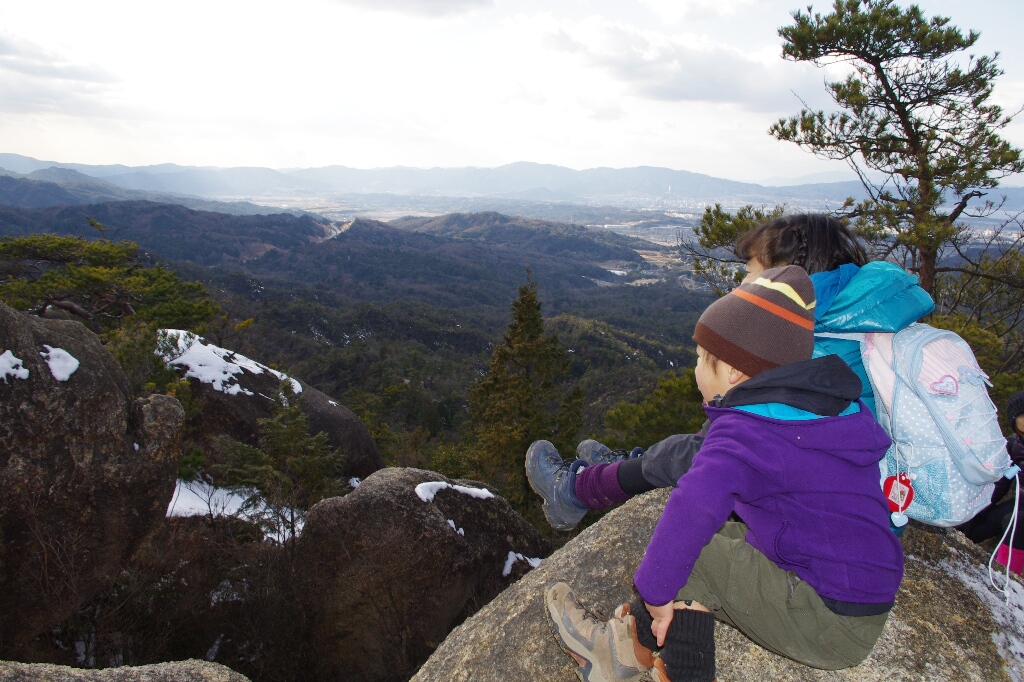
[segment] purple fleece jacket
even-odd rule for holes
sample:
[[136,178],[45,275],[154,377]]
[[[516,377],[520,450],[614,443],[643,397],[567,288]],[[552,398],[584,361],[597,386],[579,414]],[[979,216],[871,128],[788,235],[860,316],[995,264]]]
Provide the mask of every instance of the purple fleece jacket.
[[672,492],[634,579],[642,599],[657,606],[671,602],[687,581],[698,555],[734,510],[748,526],[747,541],[784,570],[792,571],[813,587],[822,598],[869,604],[893,602],[903,574],[903,549],[888,525],[888,506],[879,485],[879,462],[891,441],[863,404],[857,414],[808,420],[782,421],[731,408],[705,407],[712,425],[691,467]]

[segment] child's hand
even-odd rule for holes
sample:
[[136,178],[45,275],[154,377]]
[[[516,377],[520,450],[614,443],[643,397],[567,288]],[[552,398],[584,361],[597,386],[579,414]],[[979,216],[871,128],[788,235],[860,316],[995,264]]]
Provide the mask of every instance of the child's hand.
[[665,638],[674,615],[674,602],[670,602],[662,606],[654,606],[645,602],[646,607],[653,619],[652,626],[652,633],[656,639],[658,648],[664,646]]

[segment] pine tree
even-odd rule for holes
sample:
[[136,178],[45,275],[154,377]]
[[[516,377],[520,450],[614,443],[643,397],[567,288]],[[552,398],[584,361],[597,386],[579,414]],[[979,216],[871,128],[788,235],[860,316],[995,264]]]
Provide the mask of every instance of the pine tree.
[[[0,239],[0,302],[35,315],[58,311],[85,324],[100,336],[126,372],[132,396],[139,396],[166,389],[177,377],[153,351],[158,342],[158,329],[168,327],[198,331],[220,308],[210,300],[202,283],[185,281],[161,265],[148,263],[135,242],[100,239],[91,241],[79,237],[37,234]],[[90,224],[102,233],[106,229],[90,217]]]
[[[964,35],[944,17],[926,18],[918,6],[901,7],[893,0],[835,0],[832,14],[793,13],[794,24],[780,29],[784,58],[822,66],[841,63],[850,71],[843,80],[826,83],[826,90],[840,110],[829,114],[804,109],[799,115],[776,122],[768,132],[779,140],[791,141],[821,157],[845,161],[857,172],[870,198],[856,205],[852,198],[846,203],[862,234],[874,238],[885,256],[894,255],[919,274],[922,288],[932,293],[937,272],[964,272],[978,278],[999,281],[999,275],[959,250],[971,237],[959,220],[971,201],[985,195],[1003,177],[1024,171],[1023,153],[998,135],[1012,120],[990,98],[1000,71],[997,56],[964,55],[981,37],[974,30]],[[967,265],[941,265],[939,261],[944,247],[955,246]],[[977,210],[991,213],[995,207],[988,203]],[[1014,286],[1024,284],[1015,272]]]
[[497,486],[507,500],[528,519],[540,520],[540,499],[531,491],[524,472],[524,454],[534,440],[549,440],[563,453],[575,451],[575,440],[582,425],[582,389],[569,386],[571,358],[557,336],[545,334],[536,282],[530,280],[528,275],[527,283],[519,288],[518,296],[512,304],[512,321],[492,354],[488,373],[471,388],[469,406],[473,429],[473,458],[478,475]]
[[278,397],[279,405],[273,418],[257,420],[260,434],[258,447],[227,439],[221,440],[220,447],[226,463],[215,467],[219,484],[246,496],[240,511],[251,517],[257,518],[267,533],[289,548],[293,546],[306,512],[317,502],[324,498],[341,494],[348,488],[341,478],[344,455],[341,449],[330,448],[325,432],[309,435],[308,419],[300,407],[300,397],[292,393],[290,382],[283,382]]
[[48,234],[0,239],[0,301],[31,314],[41,314],[49,308],[60,309],[77,317],[97,333],[115,329],[128,319],[167,327],[188,328],[196,326],[216,313],[219,309],[208,297],[202,283],[185,281],[159,264],[153,266],[146,264],[135,243],[127,241],[87,240],[77,237],[64,237]]
[[638,403],[620,402],[604,414],[604,425],[613,432],[601,440],[610,447],[629,449],[638,446],[644,447],[662,440],[674,434],[693,433],[699,431],[707,416],[703,408],[703,398],[696,384],[694,370],[688,368],[681,373],[667,372],[661,376],[655,389]]

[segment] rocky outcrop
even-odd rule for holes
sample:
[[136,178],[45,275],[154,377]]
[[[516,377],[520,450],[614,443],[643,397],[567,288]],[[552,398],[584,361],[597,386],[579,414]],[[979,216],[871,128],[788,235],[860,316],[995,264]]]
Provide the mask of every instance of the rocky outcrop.
[[549,551],[546,542],[507,503],[480,483],[471,481],[450,481],[435,473],[413,469],[391,468],[376,472],[346,497],[326,499],[310,509],[297,551],[302,574],[306,576],[307,613],[317,625],[311,636],[322,669],[318,679],[360,681],[406,680],[455,626],[530,570]]
[[78,322],[38,319],[0,304],[0,569],[0,655],[15,657],[29,639],[72,613],[98,591],[106,587],[135,546],[163,517],[174,490],[184,413],[178,401],[164,395],[131,402],[124,373],[96,336]]
[[163,356],[181,375],[189,378],[193,393],[199,400],[199,408],[189,420],[189,426],[198,433],[205,450],[212,451],[215,438],[222,435],[253,445],[258,443],[258,419],[273,417],[282,383],[286,381],[301,400],[301,407],[308,419],[311,434],[325,432],[330,446],[343,449],[345,455],[344,478],[364,478],[385,466],[380,451],[367,428],[352,411],[313,387],[242,355],[209,343],[193,334],[177,330],[166,330],[168,341],[161,350]]
[[5,662],[0,661],[0,682],[248,682],[248,678],[223,666],[203,661],[189,660],[185,661],[135,667],[124,667],[99,670],[87,670],[47,664],[28,664]]
[[[903,536],[907,570],[898,598],[884,631],[870,658],[855,668],[834,672],[811,669],[763,650],[730,626],[716,624],[718,679],[723,682],[745,680],[870,681],[886,679],[945,680],[1021,680],[1024,676],[1024,588],[1018,580],[1011,583],[1009,607],[989,586],[984,552],[958,533],[914,525]],[[667,491],[656,491],[633,500],[590,527],[452,632],[413,678],[414,682],[510,682],[527,679],[569,682],[576,679],[571,661],[555,644],[543,608],[543,587],[558,579],[572,584],[583,603],[607,615],[619,604],[635,598],[631,580],[665,502]]]

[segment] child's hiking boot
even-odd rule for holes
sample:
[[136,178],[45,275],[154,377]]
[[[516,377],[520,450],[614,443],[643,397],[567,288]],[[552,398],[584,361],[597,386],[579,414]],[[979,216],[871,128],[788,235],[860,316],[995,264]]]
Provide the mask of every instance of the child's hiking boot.
[[545,595],[546,607],[558,645],[578,663],[576,673],[583,682],[639,682],[654,663],[650,650],[644,648],[637,642],[635,620],[628,612],[606,622],[597,621],[577,600],[568,584],[559,582],[549,586]]
[[589,439],[580,443],[577,449],[577,458],[583,460],[589,465],[593,465],[605,463],[609,464],[635,458],[644,454],[644,450],[639,447],[635,447],[632,451],[620,450],[612,450],[603,444],[595,440]]
[[564,462],[552,444],[544,440],[534,442],[529,448],[526,454],[525,467],[528,480],[533,490],[543,498],[543,509],[545,516],[553,528],[564,531],[570,530],[578,524],[588,510],[575,496],[575,479],[576,471],[585,464],[577,460],[571,467]]

